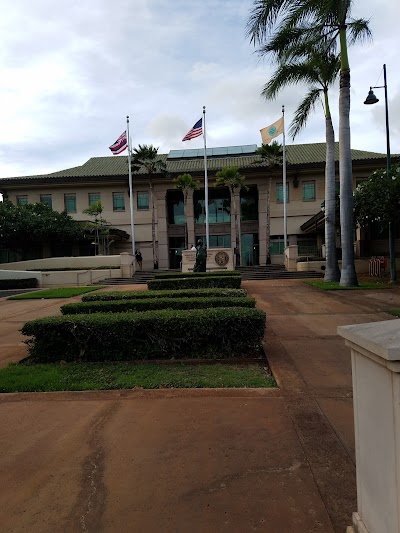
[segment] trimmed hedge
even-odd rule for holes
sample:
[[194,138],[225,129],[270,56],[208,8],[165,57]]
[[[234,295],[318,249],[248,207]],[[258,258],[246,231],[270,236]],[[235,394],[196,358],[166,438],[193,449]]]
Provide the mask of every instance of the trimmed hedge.
[[151,280],[147,283],[149,290],[171,290],[184,289],[207,288],[240,288],[241,284],[241,276],[209,276],[211,277],[189,278],[157,279]]
[[67,304],[61,307],[62,314],[66,315],[75,314],[106,313],[115,313],[135,311],[145,311],[161,309],[198,309],[222,307],[242,307],[255,308],[255,298],[225,298],[217,297],[215,298],[161,298],[111,301],[83,302]]
[[31,357],[40,361],[77,361],[128,360],[158,358],[192,358],[196,357],[218,358],[251,355],[259,348],[265,329],[266,317],[264,312],[258,309],[240,308],[195,309],[197,310],[170,310],[150,311],[146,313],[102,313],[86,315],[72,315],[48,317],[28,322],[22,327],[22,334],[33,337],[27,341]]
[[17,289],[34,288],[38,288],[38,282],[37,278],[27,278],[23,279],[0,279],[0,289],[6,290],[9,289]]
[[195,277],[198,278],[205,277],[228,276],[241,276],[241,272],[234,270],[225,271],[205,272],[172,272],[156,274],[154,279],[159,279],[182,278],[191,278]]
[[103,293],[84,295],[81,300],[85,302],[94,301],[130,300],[137,299],[172,298],[186,297],[189,298],[201,298],[220,297],[224,298],[233,297],[246,297],[248,292],[244,289],[234,289],[213,288],[209,289],[195,289],[173,290],[160,290],[144,291],[140,290],[132,291],[112,291]]

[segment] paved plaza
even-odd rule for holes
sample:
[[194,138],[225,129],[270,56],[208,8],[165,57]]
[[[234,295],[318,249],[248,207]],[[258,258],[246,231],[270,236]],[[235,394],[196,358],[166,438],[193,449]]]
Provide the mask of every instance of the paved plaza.
[[[280,388],[271,390],[173,390],[2,394],[0,398],[0,521],[2,533],[113,532],[154,532],[205,533],[261,531],[269,533],[344,532],[356,507],[355,465],[350,353],[335,329],[340,325],[395,319],[385,312],[400,305],[400,290],[352,291],[322,291],[295,281],[249,281],[242,284],[267,314],[266,353]],[[35,300],[5,301],[0,301],[0,365],[23,358],[27,351],[18,329],[27,320],[58,313],[65,300]]]

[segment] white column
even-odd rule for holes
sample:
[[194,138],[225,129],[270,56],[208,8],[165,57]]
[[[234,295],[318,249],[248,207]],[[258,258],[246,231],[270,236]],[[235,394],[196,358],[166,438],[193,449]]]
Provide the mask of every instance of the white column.
[[351,348],[355,432],[358,510],[353,515],[353,528],[358,533],[400,533],[400,324],[398,320],[338,327],[338,333],[346,339],[346,345]]

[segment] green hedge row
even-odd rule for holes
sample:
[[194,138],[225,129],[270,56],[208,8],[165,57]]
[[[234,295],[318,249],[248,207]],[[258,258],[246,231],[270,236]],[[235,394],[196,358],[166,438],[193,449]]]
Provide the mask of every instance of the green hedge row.
[[223,298],[234,297],[246,297],[248,292],[244,289],[222,289],[217,288],[213,289],[195,289],[173,290],[160,290],[144,291],[140,290],[132,291],[113,291],[102,293],[90,294],[82,296],[82,301],[101,301],[143,299],[166,298],[177,298],[181,297],[196,298],[210,298],[219,297]]
[[156,274],[154,279],[159,279],[182,278],[192,278],[197,277],[195,278],[207,277],[230,276],[241,276],[240,271],[232,270],[227,271],[203,272],[172,272]]
[[121,313],[55,316],[43,318],[28,322],[22,327],[22,334],[32,337],[27,341],[31,357],[41,361],[77,361],[128,360],[158,358],[188,358],[201,357],[216,358],[251,355],[259,347],[264,334],[266,319],[265,313],[259,309],[239,308],[216,308],[218,309],[150,311],[146,313]]
[[37,278],[27,278],[23,279],[0,279],[0,289],[14,289],[35,288],[38,286],[38,282]]
[[148,282],[148,288],[151,290],[171,290],[184,289],[207,288],[240,288],[241,284],[241,276],[209,276],[211,277],[189,278],[159,279],[155,279]]
[[215,298],[168,298],[123,300],[70,303],[61,307],[62,314],[66,315],[73,314],[106,313],[114,313],[136,311],[147,311],[161,309],[198,309],[222,307],[244,307],[255,308],[255,299],[246,297],[242,298],[225,298],[217,297]]

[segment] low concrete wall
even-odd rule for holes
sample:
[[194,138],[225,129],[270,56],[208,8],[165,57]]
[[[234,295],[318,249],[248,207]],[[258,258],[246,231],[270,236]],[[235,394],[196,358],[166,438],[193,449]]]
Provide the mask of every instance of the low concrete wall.
[[41,286],[42,280],[42,273],[40,272],[25,271],[7,270],[0,270],[0,279],[23,279],[36,278],[38,281],[38,285]]
[[[234,256],[233,249],[229,248],[212,248],[207,251],[207,262],[206,267],[207,271],[226,270],[234,270]],[[196,259],[196,251],[184,250],[182,254],[182,272],[188,272],[193,271]]]
[[121,260],[120,255],[111,255],[109,256],[93,256],[71,257],[56,257],[9,263],[0,263],[1,269],[8,270],[25,270],[36,269],[41,270],[41,269],[78,268],[95,268],[103,266],[112,267],[120,267]]
[[40,273],[33,273],[36,274],[40,274],[42,278],[41,282],[41,286],[46,288],[76,286],[87,286],[97,281],[100,281],[111,277],[116,278],[121,277],[121,269],[107,269],[105,270],[87,270],[65,271],[52,271]]
[[[324,272],[326,263],[327,262],[323,260],[319,261],[297,262],[297,271],[307,272],[308,271],[320,271]],[[355,259],[355,266],[357,274],[369,274],[369,260]],[[339,261],[339,268],[341,268],[341,261]]]

